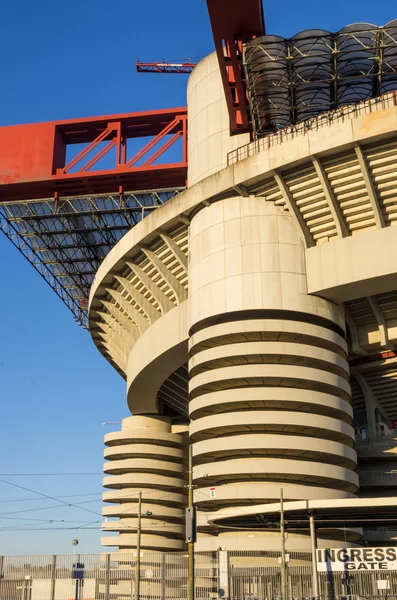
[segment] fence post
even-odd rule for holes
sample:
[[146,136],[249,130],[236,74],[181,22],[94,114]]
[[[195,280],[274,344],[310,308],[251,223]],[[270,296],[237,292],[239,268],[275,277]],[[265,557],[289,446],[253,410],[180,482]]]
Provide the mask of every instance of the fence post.
[[53,555],[52,561],[51,572],[51,583],[50,596],[50,600],[54,600],[55,598],[56,575],[56,562],[57,556]]
[[105,600],[109,600],[110,596],[110,554],[106,554],[106,572],[105,591]]
[[317,547],[315,526],[314,517],[312,513],[309,514],[310,529],[312,552],[312,591],[313,597],[317,599],[319,595],[318,581],[317,558]]
[[162,557],[161,579],[161,600],[166,600],[166,555],[164,551]]
[[287,592],[286,583],[287,585],[286,576],[286,562],[285,539],[285,524],[284,515],[283,494],[283,490],[281,487],[280,492],[280,523],[281,545],[281,596],[282,600],[287,600]]
[[4,556],[0,556],[0,598],[1,596],[1,592],[2,584],[4,576],[3,570],[4,564]]

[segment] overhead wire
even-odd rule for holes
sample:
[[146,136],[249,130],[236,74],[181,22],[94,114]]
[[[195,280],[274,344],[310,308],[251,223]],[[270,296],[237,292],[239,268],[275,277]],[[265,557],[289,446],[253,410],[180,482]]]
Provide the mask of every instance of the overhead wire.
[[85,475],[83,476],[92,475],[103,475],[103,472],[67,472],[65,473],[0,473],[0,477],[8,477],[31,476],[76,476]]
[[[11,511],[4,513],[0,513],[0,518],[4,518],[5,515],[18,514],[43,510],[54,508],[59,508],[59,505],[53,505],[45,507],[39,507],[31,509],[27,509],[16,511]],[[88,511],[101,516],[102,518],[91,522],[82,522],[86,525],[101,523],[109,517],[103,517],[101,513],[92,511]],[[98,499],[96,500],[90,500],[77,503],[62,503],[72,507],[80,508],[79,504],[83,504],[102,501]],[[127,499],[138,497],[139,492],[135,491],[126,493],[121,496]],[[174,492],[170,492],[171,487],[164,491],[164,493],[157,500],[162,499]],[[150,490],[141,493],[144,497],[155,492],[155,490]],[[58,501],[59,497],[55,497],[43,495],[46,498],[50,498]],[[73,529],[87,529],[87,527],[82,526],[78,526]],[[11,527],[7,529],[0,527],[0,531],[11,530]],[[121,511],[121,514],[128,512],[129,508],[124,511]],[[47,528],[46,530],[52,529],[56,531],[56,528]],[[16,485],[9,482],[10,485]],[[47,521],[56,521],[51,519]],[[70,521],[74,523],[78,521]],[[39,493],[38,491],[33,493]],[[76,495],[72,495],[73,498]],[[101,530],[101,527],[97,528]],[[14,528],[13,530],[18,530]]]
[[62,519],[56,519],[49,518],[45,519],[35,518],[29,517],[31,518],[15,517],[1,517],[1,519],[6,520],[24,520],[33,521],[54,522],[66,522],[75,523],[77,522],[86,523],[86,521],[82,521],[74,520],[69,521]]
[[[39,507],[30,509],[26,509],[15,511],[9,511],[4,513],[0,513],[0,516],[5,515],[14,514],[18,514],[37,511],[50,509],[53,508],[59,508],[61,507],[57,504],[58,505],[54,505],[43,507]],[[67,505],[72,507],[74,506],[78,508],[81,504],[93,503],[98,502],[102,502],[101,498],[95,500],[91,500],[79,502],[77,503],[69,504]],[[99,513],[93,513],[96,514],[101,514]],[[95,511],[90,511],[93,512]]]
[[101,514],[96,511],[91,510],[80,506],[76,504],[66,502],[48,494],[44,494],[35,490],[7,481],[3,479],[0,479],[0,482],[32,493],[36,494],[45,498],[53,500],[70,507],[74,506],[79,509],[88,512],[95,514]]
[[[19,502],[38,501],[43,501],[43,499],[41,498],[29,498],[23,499],[19,498],[19,499],[0,500],[0,503],[12,503]],[[67,495],[57,496],[54,498],[58,499],[60,498],[79,497],[94,496],[102,495],[101,491],[96,493],[91,493],[77,494]]]
[[[3,479],[0,479],[1,482],[11,486],[19,488],[41,496],[45,499],[51,499],[69,507],[75,507],[100,516],[102,518],[91,522],[82,522],[85,524],[72,529],[88,529],[83,525],[92,525],[106,521],[109,517],[103,517],[101,513],[84,508],[79,505],[83,504],[102,501],[100,500],[90,500],[77,503],[70,503],[62,501],[59,497],[51,496],[7,481]],[[47,507],[39,507],[32,509],[27,509],[16,511],[11,511],[4,513],[0,513],[0,518],[7,518],[6,515],[24,513],[50,509],[51,508],[59,508],[59,505],[54,505]],[[165,490],[164,489],[164,494],[153,500],[160,500],[175,492],[174,486],[171,486]],[[137,498],[139,493],[140,492],[135,490],[122,495],[121,497],[127,499]],[[143,497],[154,493],[157,490],[148,490],[141,493]],[[0,531],[11,531],[11,526],[8,528],[0,527]],[[129,511],[129,509],[119,512],[120,515]],[[48,519],[48,523],[57,521],[54,519]],[[58,530],[55,528],[48,528],[45,530]],[[74,497],[80,495],[72,495],[70,496],[62,496],[65,497]],[[156,527],[164,527],[169,525],[159,525]],[[13,532],[19,529],[12,528]],[[118,517],[113,517],[112,519],[118,519]],[[97,495],[95,494],[86,494],[89,495]],[[26,520],[34,520],[34,518]],[[69,521],[76,523],[77,521]],[[187,474],[187,471],[182,472]],[[113,522],[118,522],[117,520]],[[22,527],[27,527],[27,525]]]

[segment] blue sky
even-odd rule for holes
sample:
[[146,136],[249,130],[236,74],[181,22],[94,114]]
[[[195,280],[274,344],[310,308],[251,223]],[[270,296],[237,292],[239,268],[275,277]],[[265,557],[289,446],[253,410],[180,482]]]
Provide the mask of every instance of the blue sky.
[[[104,433],[118,426],[103,426],[104,421],[119,421],[127,415],[124,383],[96,350],[88,334],[76,325],[71,314],[47,285],[4,236],[0,235],[0,309],[1,321],[0,344],[0,554],[67,553],[72,552],[71,539],[78,537],[82,553],[100,552],[101,469]],[[178,0],[143,2],[131,0],[70,0],[66,3],[43,0],[16,0],[1,4],[0,47],[1,65],[0,126],[21,123],[178,106],[185,105],[186,76],[136,74],[135,57],[145,61],[172,60],[204,56],[214,49],[204,0]],[[314,27],[334,31],[352,22],[370,22],[381,25],[397,17],[397,10],[391,0],[379,3],[368,0],[334,0],[332,4],[309,0],[297,4],[295,0],[265,4],[265,15],[268,33],[290,36],[301,30]],[[11,485],[11,483],[61,500],[51,500]],[[93,473],[89,475],[34,475],[34,473]],[[61,504],[84,502],[79,507]]]

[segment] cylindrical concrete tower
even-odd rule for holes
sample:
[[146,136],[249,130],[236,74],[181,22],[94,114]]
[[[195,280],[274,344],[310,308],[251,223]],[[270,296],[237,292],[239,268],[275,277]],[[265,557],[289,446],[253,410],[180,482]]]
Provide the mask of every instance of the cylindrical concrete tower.
[[184,508],[186,504],[186,490],[185,486],[186,474],[186,434],[173,432],[170,419],[158,416],[133,416],[123,420],[121,432],[108,433],[105,438],[106,450],[104,472],[110,476],[104,478],[104,487],[116,491],[106,492],[103,497],[105,502],[118,503],[117,507],[108,506],[103,509],[103,515],[107,517],[119,517],[119,521],[108,521],[103,524],[103,531],[119,531],[119,537],[106,537],[101,540],[103,545],[112,546],[116,544],[120,549],[127,552],[136,547],[138,515],[138,494],[142,492],[141,521],[142,534],[141,541],[141,549],[160,550],[184,550]]
[[346,358],[347,347],[344,338],[344,317],[341,308],[325,300],[308,296],[303,246],[290,216],[263,199],[234,197],[218,202],[204,208],[193,217],[190,228],[189,304],[190,326],[189,352],[190,434],[193,443],[195,496],[198,506],[206,511],[224,507],[234,507],[279,500],[281,486],[287,500],[349,497],[356,492],[358,485],[350,400],[349,370]]
[[227,164],[227,153],[251,141],[249,134],[241,134],[230,137],[230,124],[217,57],[215,52],[202,59],[190,75],[187,88],[188,102],[188,120],[189,128],[188,151],[188,178],[190,187],[207,177],[222,170]]

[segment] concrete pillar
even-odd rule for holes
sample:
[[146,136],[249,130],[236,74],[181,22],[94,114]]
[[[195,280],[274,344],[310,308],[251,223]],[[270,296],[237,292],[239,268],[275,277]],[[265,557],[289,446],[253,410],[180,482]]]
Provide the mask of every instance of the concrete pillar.
[[376,418],[376,412],[377,410],[386,424],[390,425],[390,420],[363,376],[356,370],[352,370],[352,374],[362,391],[364,397],[366,414],[367,428],[367,440],[370,442],[374,442],[380,437],[380,433]]
[[[350,398],[349,369],[347,361],[343,309],[327,301],[307,295],[304,253],[301,241],[288,214],[261,198],[237,198],[223,200],[203,209],[193,217],[190,229],[189,301],[190,329],[189,349],[190,435],[193,443],[195,495],[199,508],[206,511],[279,500],[281,485],[286,500],[340,498],[354,495],[358,487]],[[236,549],[235,533],[220,533],[226,544],[229,537]],[[273,534],[271,545],[279,546],[279,539]],[[246,541],[249,548],[253,549],[253,539]],[[307,541],[300,544],[311,546],[308,534]],[[244,549],[244,540],[236,546]]]
[[172,427],[170,419],[160,416],[138,416],[126,417],[122,422],[122,431],[110,433],[105,436],[106,446],[104,472],[108,476],[104,478],[104,487],[114,490],[103,494],[103,500],[116,505],[103,507],[103,515],[107,517],[118,517],[118,521],[108,521],[103,524],[103,531],[117,531],[120,535],[102,538],[102,546],[118,546],[121,551],[131,552],[136,547],[137,539],[138,509],[138,493],[142,491],[141,526],[141,550],[181,551],[185,549],[184,534],[184,511],[186,504],[186,455],[187,427],[180,426]]

